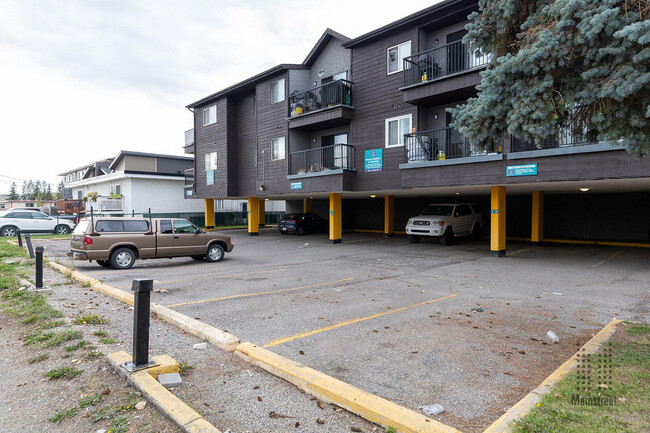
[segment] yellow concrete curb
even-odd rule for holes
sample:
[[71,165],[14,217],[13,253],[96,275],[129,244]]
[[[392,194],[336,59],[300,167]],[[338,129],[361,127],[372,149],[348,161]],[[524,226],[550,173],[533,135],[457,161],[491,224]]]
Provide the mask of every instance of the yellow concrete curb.
[[[240,342],[239,338],[231,334],[206,324],[163,306],[153,302],[151,304],[151,312],[156,317],[180,328],[198,337],[203,339],[225,351],[232,352]],[[49,266],[83,283],[89,283],[91,289],[133,306],[134,302],[133,294],[124,291],[110,286],[77,271],[72,271],[67,267],[55,262],[48,262]]]
[[578,361],[578,355],[589,354],[595,353],[602,343],[606,342],[615,331],[616,326],[623,321],[614,319],[593,337],[577,352],[550,375],[536,388],[518,402],[507,411],[496,421],[485,430],[484,433],[509,433],[513,431],[517,421],[524,417],[534,408],[544,395],[549,393],[552,389],[556,382],[562,379],[572,372],[576,368]]
[[[149,402],[184,431],[190,433],[222,433],[209,423],[198,413],[169,391],[153,377],[163,371],[152,372],[147,369],[138,371],[130,374],[120,366],[124,362],[132,359],[128,353],[122,351],[107,355],[109,362],[117,373],[130,385],[139,390]],[[152,358],[157,362],[163,362],[168,364],[159,366],[165,369],[171,368],[169,362],[173,362],[178,372],[178,364],[169,356],[163,355]]]
[[324,401],[335,404],[370,421],[385,427],[391,426],[401,433],[459,433],[458,430],[367,392],[310,368],[304,366],[251,343],[242,343],[236,348],[235,353],[250,363],[284,379]]

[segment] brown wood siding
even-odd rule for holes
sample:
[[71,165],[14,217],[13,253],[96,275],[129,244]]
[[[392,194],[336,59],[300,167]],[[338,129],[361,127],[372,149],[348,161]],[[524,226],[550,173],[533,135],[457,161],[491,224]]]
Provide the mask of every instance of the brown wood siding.
[[[196,150],[195,157],[195,186],[198,198],[215,198],[226,197],[228,192],[227,190],[228,170],[229,164],[227,150],[227,104],[226,97],[213,102],[196,108],[194,117],[195,145]],[[215,173],[214,185],[206,185],[206,176],[204,155],[213,151],[217,151],[217,169]],[[211,125],[203,126],[203,110],[213,105],[217,105],[217,122]]]
[[236,169],[233,174],[234,186],[231,196],[242,197],[247,195],[241,191],[253,190],[255,187],[257,168],[254,164],[254,154],[257,143],[257,137],[256,98],[253,92],[239,97],[234,102],[234,110],[236,114],[236,128],[235,139],[231,144],[232,151],[237,154],[236,161]]

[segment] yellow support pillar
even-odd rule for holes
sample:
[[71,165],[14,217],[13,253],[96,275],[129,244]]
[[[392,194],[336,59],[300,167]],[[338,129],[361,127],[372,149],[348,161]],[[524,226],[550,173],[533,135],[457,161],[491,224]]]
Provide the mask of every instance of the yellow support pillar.
[[259,199],[259,205],[258,209],[259,213],[259,227],[264,227],[265,225],[265,199]]
[[256,197],[248,197],[248,232],[250,236],[259,236],[259,199]]
[[384,237],[390,237],[394,236],[394,208],[395,196],[384,196]]
[[340,193],[329,193],[329,238],[331,243],[333,244],[342,243],[342,199]]
[[493,186],[491,189],[491,255],[497,257],[502,257],[506,255],[506,188],[503,186]]
[[312,199],[310,198],[304,198],[303,201],[303,213],[312,213]]
[[532,196],[532,213],[531,236],[531,241],[532,245],[540,245],[543,243],[544,201],[544,195],[543,191],[533,191]]
[[214,228],[215,220],[214,203],[214,199],[205,199],[205,228],[210,229]]

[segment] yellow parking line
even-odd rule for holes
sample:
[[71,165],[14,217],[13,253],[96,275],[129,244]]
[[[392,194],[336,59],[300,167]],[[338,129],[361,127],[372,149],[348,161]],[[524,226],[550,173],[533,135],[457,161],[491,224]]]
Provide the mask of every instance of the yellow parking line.
[[530,250],[530,248],[524,248],[511,252],[507,252],[507,254],[505,255],[510,256],[515,255]]
[[614,258],[624,251],[622,250],[620,250],[618,251],[609,257],[591,266],[594,267],[594,268],[599,266]]
[[419,303],[384,312],[365,317],[348,320],[332,325],[314,330],[297,334],[292,336],[278,339],[272,341],[263,346],[265,348],[271,347],[295,340],[303,338],[323,332],[349,325],[372,319],[399,312],[404,310],[413,308],[444,300],[456,296],[455,293],[447,296]]
[[[282,269],[278,269],[262,271],[257,271],[241,273],[237,273],[218,275],[214,275],[195,277],[189,277],[186,279],[171,280],[161,281],[154,280],[154,284],[165,284],[177,282],[181,282],[188,281],[188,279],[192,281],[204,279],[225,279],[231,277],[236,277],[243,276],[260,274],[276,272],[283,272],[287,270],[283,267]],[[119,287],[125,289],[130,289],[132,286]]]
[[231,295],[222,297],[203,300],[180,303],[169,305],[166,307],[170,308],[187,305],[190,305],[202,303],[219,301],[239,298],[250,297],[260,295],[265,295],[293,291],[309,288],[332,284],[338,283],[354,279],[350,277],[339,280],[331,281],[309,285],[291,288],[274,290],[270,291],[258,292],[245,294]]

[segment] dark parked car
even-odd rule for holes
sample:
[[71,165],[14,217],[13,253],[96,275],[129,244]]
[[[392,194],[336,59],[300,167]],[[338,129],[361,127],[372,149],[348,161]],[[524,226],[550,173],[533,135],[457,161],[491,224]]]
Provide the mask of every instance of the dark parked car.
[[291,213],[283,216],[278,225],[278,229],[281,234],[285,235],[289,233],[294,233],[298,235],[313,233],[326,233],[328,230],[328,221],[313,213]]

